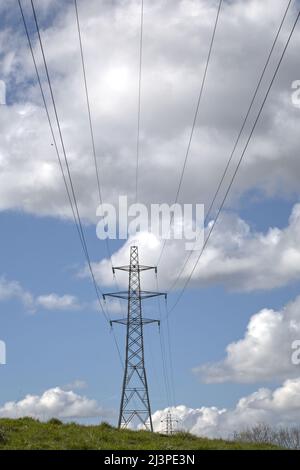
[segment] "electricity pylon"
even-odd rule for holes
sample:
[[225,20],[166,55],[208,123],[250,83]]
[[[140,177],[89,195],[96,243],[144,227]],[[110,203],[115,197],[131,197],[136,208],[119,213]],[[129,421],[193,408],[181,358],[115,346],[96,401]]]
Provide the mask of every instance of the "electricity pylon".
[[113,274],[116,270],[127,271],[129,274],[129,280],[128,291],[124,291],[104,294],[102,298],[111,297],[128,300],[128,309],[127,318],[111,321],[111,325],[114,323],[125,325],[127,329],[126,342],[126,350],[125,365],[119,417],[118,424],[119,428],[126,428],[132,421],[137,421],[143,425],[145,429],[153,431],[150,402],[145,366],[144,353],[143,326],[147,324],[156,323],[160,324],[159,320],[143,318],[142,313],[142,300],[163,295],[167,298],[165,293],[140,290],[140,273],[152,269],[157,273],[157,268],[152,266],[139,265],[138,246],[130,246],[130,264],[126,266],[113,267]]
[[178,420],[172,417],[171,411],[169,409],[165,418],[160,421],[163,423],[165,423],[165,427],[163,431],[165,434],[170,435],[174,434],[175,432],[173,425],[174,423],[178,423]]

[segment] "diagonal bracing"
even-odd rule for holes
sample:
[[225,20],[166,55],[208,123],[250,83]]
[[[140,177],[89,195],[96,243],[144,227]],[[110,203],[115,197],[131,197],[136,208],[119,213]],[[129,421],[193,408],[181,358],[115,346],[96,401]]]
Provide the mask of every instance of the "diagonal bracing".
[[130,264],[127,266],[122,266],[113,268],[113,272],[116,270],[128,271],[129,275],[128,291],[124,292],[108,293],[103,295],[104,300],[107,296],[128,300],[128,308],[127,319],[123,319],[111,321],[111,325],[114,323],[125,325],[127,329],[126,340],[126,344],[125,365],[118,427],[125,428],[134,424],[141,425],[146,429],[153,431],[149,393],[145,366],[144,349],[143,329],[144,325],[152,323],[161,323],[157,320],[142,317],[142,300],[163,295],[166,297],[166,293],[147,291],[142,291],[140,287],[140,272],[152,269],[156,271],[156,267],[139,265],[138,246],[131,246],[130,251]]

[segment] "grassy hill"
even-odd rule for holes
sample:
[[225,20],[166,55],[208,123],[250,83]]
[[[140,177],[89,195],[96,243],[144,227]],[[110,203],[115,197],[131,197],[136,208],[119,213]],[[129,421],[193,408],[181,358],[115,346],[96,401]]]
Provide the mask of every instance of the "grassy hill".
[[258,445],[238,443],[219,440],[212,440],[193,436],[187,433],[179,433],[173,436],[167,436],[160,434],[143,431],[139,431],[119,430],[104,423],[97,426],[82,426],[74,423],[64,424],[57,420],[52,420],[48,423],[44,423],[28,418],[17,419],[19,420],[5,419],[0,419],[0,450],[5,449],[87,449],[120,450],[136,450],[140,449],[151,450],[189,450],[252,449],[276,449],[269,445]]

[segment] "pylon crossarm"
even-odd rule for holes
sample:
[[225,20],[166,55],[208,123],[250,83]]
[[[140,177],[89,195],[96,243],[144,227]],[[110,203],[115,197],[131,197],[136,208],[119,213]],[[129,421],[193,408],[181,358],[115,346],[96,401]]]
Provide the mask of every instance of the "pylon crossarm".
[[125,271],[129,272],[130,270],[134,271],[135,269],[141,271],[139,272],[143,271],[152,270],[152,268],[155,272],[156,274],[157,270],[157,267],[155,266],[137,265],[136,264],[136,268],[133,264],[132,268],[130,265],[124,265],[126,266],[113,267],[113,273],[117,270]]
[[106,297],[111,297],[123,299],[128,299],[128,292],[126,291],[122,292],[111,293],[103,294],[103,298],[105,301]]
[[110,322],[111,324],[114,323],[125,325],[127,325],[128,321],[127,319],[119,319],[117,320],[111,320]]
[[[106,297],[111,297],[123,299],[127,300],[131,297],[134,292],[135,291],[128,293],[128,291],[118,291],[120,292],[115,292],[103,294],[103,298],[105,301]],[[162,292],[142,291],[142,290],[136,293],[136,294],[140,296],[140,300],[144,300],[145,299],[159,296],[163,296],[167,299],[167,294]],[[139,301],[138,297],[137,299],[137,303]]]
[[[160,325],[160,320],[144,318],[143,317],[142,322],[143,324],[147,324],[156,323],[159,325]],[[127,326],[128,322],[128,320],[126,319],[119,319],[115,320],[111,320],[110,322],[111,324],[114,323],[121,324]],[[138,320],[138,324],[140,324],[140,320]],[[132,324],[132,321],[129,323]]]
[[159,325],[160,325],[160,320],[153,319],[149,319],[145,318],[141,321],[143,321],[143,324],[147,324],[156,323]]
[[141,298],[142,300],[146,298],[151,298],[153,297],[164,296],[166,299],[167,295],[167,294],[163,292],[158,292],[146,291],[142,291],[140,292]]

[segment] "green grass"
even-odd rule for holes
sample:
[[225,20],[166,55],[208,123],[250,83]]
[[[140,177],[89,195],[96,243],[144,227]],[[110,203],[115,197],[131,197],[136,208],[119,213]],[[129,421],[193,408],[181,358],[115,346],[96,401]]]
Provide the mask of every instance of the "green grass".
[[275,446],[246,444],[221,440],[213,440],[196,437],[187,433],[180,433],[170,436],[142,431],[118,430],[105,423],[95,426],[84,426],[73,423],[63,424],[58,420],[53,420],[45,423],[29,418],[15,419],[0,419],[0,449],[53,449],[73,449],[136,450],[142,449],[149,450],[192,450],[251,449],[275,449]]

